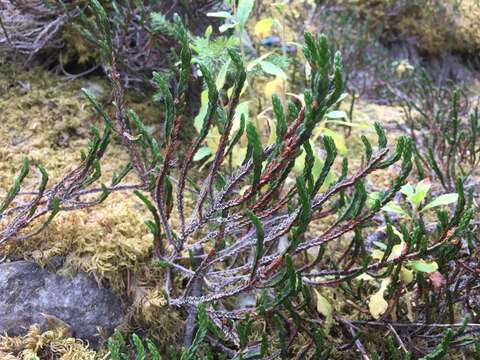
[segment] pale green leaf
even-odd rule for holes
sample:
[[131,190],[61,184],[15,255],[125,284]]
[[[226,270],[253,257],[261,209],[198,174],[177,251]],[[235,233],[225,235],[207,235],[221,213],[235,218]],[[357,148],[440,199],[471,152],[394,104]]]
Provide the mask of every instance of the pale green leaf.
[[332,124],[350,127],[355,128],[365,129],[369,129],[371,126],[365,123],[359,123],[346,121],[336,120],[327,120],[323,123],[328,124]]
[[226,11],[220,11],[218,12],[211,12],[207,13],[208,18],[209,17],[222,18],[229,19],[234,17],[228,12]]
[[208,110],[208,90],[204,90],[201,94],[201,106],[199,112],[195,118],[194,119],[194,127],[196,128],[197,132],[200,132],[202,128],[204,120]]
[[425,206],[421,211],[422,212],[431,209],[435,207],[452,204],[452,203],[456,203],[458,199],[458,194],[456,193],[448,193],[450,194],[445,194],[438,197]]
[[334,110],[336,111],[331,111],[324,116],[330,119],[345,119],[347,118],[347,114],[345,111],[339,110]]
[[380,192],[371,192],[373,193],[369,193],[367,199],[367,204],[369,208],[373,207],[376,202],[377,201],[381,200],[382,196],[382,193]]
[[435,262],[426,262],[425,260],[421,259],[419,260],[411,261],[409,264],[411,268],[419,272],[429,273],[434,272],[438,270],[438,264]]
[[391,201],[384,206],[383,206],[382,210],[386,211],[387,212],[395,213],[404,216],[408,216],[408,213],[402,209],[399,205]]
[[255,66],[259,65],[261,61],[262,61],[272,54],[272,52],[269,52],[249,62],[246,67],[247,72],[250,72]]
[[204,146],[204,147],[199,148],[197,152],[195,154],[193,158],[193,161],[199,161],[212,154],[212,152],[208,146]]
[[287,80],[287,76],[283,70],[278,66],[270,62],[266,61],[261,61],[259,65],[263,68],[261,69],[266,73],[277,76],[283,79],[283,80]]
[[237,24],[236,21],[235,23],[228,23],[224,24],[219,27],[219,31],[222,33],[230,29],[234,28]]
[[240,127],[241,119],[242,115],[244,116],[246,123],[249,119],[249,105],[250,101],[243,101],[245,102],[240,102],[236,108],[235,111],[232,128],[232,132],[236,132]]
[[429,179],[427,178],[421,181],[416,185],[415,189],[415,193],[414,195],[409,197],[409,201],[413,203],[417,208],[426,197],[431,187],[431,183]]
[[411,184],[407,183],[401,187],[400,192],[408,197],[413,196],[415,192]]
[[240,31],[243,32],[244,29],[249,16],[250,16],[251,11],[252,11],[255,0],[240,0],[238,4],[237,12],[236,16],[237,22],[238,22]]
[[328,300],[315,289],[314,290],[317,299],[316,308],[319,313],[325,317],[325,329],[326,333],[328,333],[330,329],[333,322],[333,307]]

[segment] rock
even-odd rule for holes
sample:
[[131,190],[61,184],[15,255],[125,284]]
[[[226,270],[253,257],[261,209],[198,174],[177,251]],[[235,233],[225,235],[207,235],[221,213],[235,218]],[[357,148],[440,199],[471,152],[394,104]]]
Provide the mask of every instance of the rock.
[[9,263],[0,264],[0,333],[6,333],[11,336],[25,334],[31,324],[38,323],[43,331],[48,329],[48,319],[55,318],[68,324],[71,328],[74,337],[88,341],[93,346],[98,344],[100,339],[99,328],[109,335],[120,324],[124,316],[124,312],[120,302],[110,290],[98,287],[97,283],[86,275],[81,273],[69,278],[58,275],[41,268],[37,264],[25,261],[17,261]]

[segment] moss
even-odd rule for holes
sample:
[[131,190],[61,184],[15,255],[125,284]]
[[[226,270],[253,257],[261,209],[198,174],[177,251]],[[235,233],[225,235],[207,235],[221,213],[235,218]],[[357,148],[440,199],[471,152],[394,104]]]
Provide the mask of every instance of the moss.
[[[93,275],[102,286],[110,286],[128,304],[132,304],[125,326],[127,330],[143,333],[143,329],[152,329],[150,336],[161,344],[174,343],[182,321],[179,313],[167,308],[165,300],[157,287],[163,276],[160,268],[152,263],[151,254],[153,239],[143,221],[151,216],[141,202],[133,194],[116,192],[100,205],[89,209],[60,213],[46,230],[33,238],[21,243],[11,242],[0,247],[0,258],[6,255],[10,259],[29,259],[45,267],[57,258],[63,259],[63,264],[55,269],[63,275],[83,271]],[[0,66],[0,137],[6,144],[0,148],[0,188],[2,192],[8,188],[19,169],[23,157],[28,157],[33,164],[41,162],[49,172],[51,185],[79,164],[79,150],[87,148],[90,125],[102,126],[80,94],[80,88],[86,85],[85,81],[74,81],[66,84],[59,78],[42,71],[21,71],[9,66]],[[45,351],[52,351],[54,359],[94,359],[88,355],[74,355],[92,353],[86,347],[74,339],[62,340],[38,333],[35,327],[23,338],[2,338],[0,353],[1,359],[13,356],[34,356],[36,351],[24,343],[38,337],[38,342],[43,341]],[[102,164],[102,181],[107,183],[111,178],[112,172],[124,166],[128,158],[118,141],[112,140]],[[133,106],[137,112],[151,118],[160,123],[161,119],[153,115],[160,110],[137,95]],[[33,172],[26,182],[24,190],[33,186],[37,180]],[[124,180],[130,184],[137,180],[132,174]]]
[[183,321],[179,313],[173,309],[167,306],[167,301],[162,291],[157,288],[149,288],[140,286],[136,288],[133,304],[128,315],[127,325],[124,329],[128,332],[135,332],[139,329],[146,329],[146,335],[156,343],[161,351],[165,351],[171,346],[179,343],[180,337],[183,331]]
[[62,33],[64,43],[64,47],[61,53],[61,60],[64,65],[70,62],[74,62],[80,65],[100,63],[100,56],[98,52],[94,49],[92,45],[85,40],[80,33],[76,30],[72,24],[68,24],[65,28]]
[[129,195],[118,193],[111,195],[110,199],[100,206],[90,209],[72,212],[61,213],[47,229],[37,236],[25,242],[17,244],[13,243],[9,245],[9,256],[20,257],[32,260],[45,267],[56,255],[65,259],[60,272],[65,274],[83,271],[93,275],[99,283],[108,283],[118,294],[123,294],[127,288],[126,279],[129,272],[134,272],[149,261],[151,251],[153,244],[153,240],[142,220],[147,216],[144,212],[144,208]]
[[68,329],[62,328],[53,329],[42,333],[38,325],[32,325],[26,335],[22,337],[16,337],[0,336],[0,355],[6,360],[14,359],[21,360],[46,359],[67,360],[93,360],[98,359],[95,352],[87,347],[88,345],[79,340],[69,336]]
[[480,9],[476,0],[465,0],[461,1],[447,0],[441,2],[425,0],[419,1],[411,1],[401,4],[397,1],[387,0],[380,1],[376,0],[340,0],[337,2],[350,6],[356,7],[358,11],[371,20],[373,24],[381,25],[385,28],[385,32],[403,39],[414,37],[418,48],[429,54],[437,54],[449,52],[476,53],[480,48]]

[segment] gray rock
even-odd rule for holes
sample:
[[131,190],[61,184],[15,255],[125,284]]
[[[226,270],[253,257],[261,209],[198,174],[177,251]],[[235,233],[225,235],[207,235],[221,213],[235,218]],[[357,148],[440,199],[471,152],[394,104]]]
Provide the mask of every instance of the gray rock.
[[88,341],[93,346],[97,345],[100,339],[99,333],[99,327],[109,334],[120,324],[124,316],[124,312],[120,302],[110,290],[98,287],[96,282],[84,274],[78,274],[70,278],[60,276],[44,269],[33,263],[25,261],[18,261],[9,263],[0,264],[0,333],[6,333],[10,335],[20,335],[25,333],[31,324],[38,323],[44,331],[48,328],[45,316],[57,318],[70,326],[74,336]]

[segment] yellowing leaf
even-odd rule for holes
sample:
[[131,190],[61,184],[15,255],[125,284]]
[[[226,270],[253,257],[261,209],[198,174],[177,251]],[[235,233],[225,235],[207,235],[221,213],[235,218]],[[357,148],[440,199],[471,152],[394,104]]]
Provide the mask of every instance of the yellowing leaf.
[[403,297],[406,303],[407,307],[407,317],[411,323],[412,322],[414,321],[413,307],[414,291],[410,292],[407,291],[404,297]]
[[371,257],[375,260],[381,260],[383,258],[384,254],[384,252],[378,249],[374,249],[371,254]]
[[333,308],[329,301],[315,289],[314,290],[317,300],[317,302],[316,307],[318,312],[325,317],[325,331],[328,333],[333,322]]
[[373,281],[374,279],[374,278],[366,273],[362,273],[361,275],[354,278],[356,280]]
[[288,95],[299,101],[302,105],[302,106],[306,106],[305,105],[304,95],[302,94],[296,94],[288,92],[285,94]]
[[272,33],[272,29],[274,21],[272,18],[264,18],[257,22],[254,29],[254,33],[257,37],[262,38],[269,37]]
[[402,282],[406,285],[410,284],[413,280],[413,271],[408,269],[404,267],[402,267],[400,273],[400,278]]
[[206,141],[208,148],[214,153],[216,152],[218,147],[219,141],[221,136],[217,128],[218,127],[215,127],[211,128],[207,136]]
[[394,260],[400,257],[401,256],[403,251],[406,250],[407,245],[406,244],[406,243],[402,241],[401,243],[393,246],[392,249],[391,253],[387,260]]
[[207,39],[209,39],[213,31],[213,29],[211,25],[209,25],[205,31],[204,36]]
[[374,318],[378,320],[385,312],[388,308],[388,302],[384,298],[384,294],[390,282],[390,278],[385,278],[382,282],[379,290],[370,297],[369,302],[369,309],[371,314]]
[[[246,147],[237,147],[232,153],[232,163],[234,167],[241,165],[241,164],[245,158],[246,154]],[[248,186],[248,185],[241,190],[240,194],[243,195],[243,193]]]
[[265,85],[264,93],[267,99],[270,99],[274,93],[279,94],[277,95],[282,95],[284,91],[284,82],[280,77],[276,77],[275,79],[269,82]]

